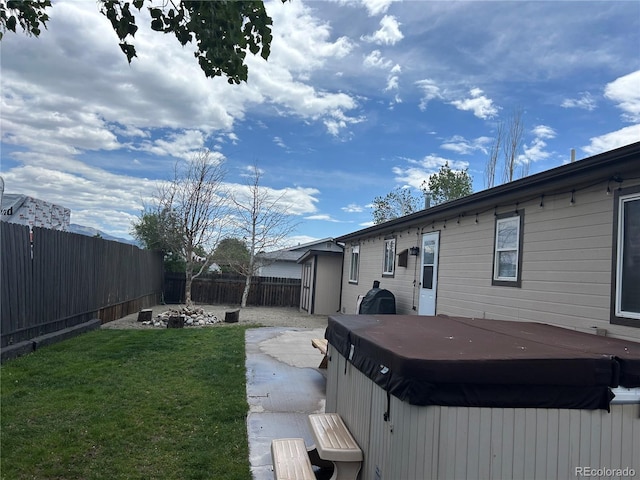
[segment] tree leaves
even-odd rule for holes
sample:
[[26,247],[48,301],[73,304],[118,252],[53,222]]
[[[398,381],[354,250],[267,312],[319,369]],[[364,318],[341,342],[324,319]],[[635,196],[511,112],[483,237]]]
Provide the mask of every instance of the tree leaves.
[[459,171],[452,170],[447,161],[440,169],[438,173],[432,175],[427,182],[423,182],[423,190],[430,193],[434,204],[442,203],[469,195],[473,192],[472,183],[472,179],[469,175],[466,169]]
[[[184,0],[165,2],[160,6],[152,0],[99,0],[100,11],[109,21],[120,42],[120,48],[130,64],[137,53],[132,41],[138,28],[131,6],[139,12],[146,4],[152,19],[150,25],[152,30],[165,33],[172,33],[182,46],[191,43],[195,44],[194,55],[206,77],[226,76],[229,83],[237,84],[248,79],[248,70],[245,61],[247,51],[254,55],[259,54],[266,61],[270,54],[272,20],[267,14],[262,1]],[[18,25],[29,35],[39,36],[41,28],[49,19],[45,9],[51,7],[51,0],[0,0],[0,40],[4,31],[9,30],[15,32]]]
[[420,209],[421,198],[414,196],[408,188],[402,188],[398,187],[383,197],[379,196],[375,197],[372,203],[373,207],[373,223],[378,224],[416,212]]
[[46,22],[50,20],[44,9],[51,7],[51,0],[35,0],[27,1],[9,0],[7,1],[0,1],[0,41],[5,31],[8,30],[15,33],[19,25],[27,35],[38,37],[41,32],[41,27],[46,28]]

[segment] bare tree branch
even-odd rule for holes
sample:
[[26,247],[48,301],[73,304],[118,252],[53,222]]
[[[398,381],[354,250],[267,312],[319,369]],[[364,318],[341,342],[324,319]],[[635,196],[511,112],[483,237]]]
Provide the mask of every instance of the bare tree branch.
[[251,278],[257,271],[259,267],[256,261],[256,255],[261,252],[281,246],[283,242],[297,226],[288,212],[284,199],[286,192],[277,193],[273,190],[260,185],[262,172],[255,164],[251,169],[251,173],[247,186],[229,195],[234,207],[232,218],[236,236],[245,239],[249,253],[249,260],[246,273],[246,280],[241,302],[241,307],[245,307],[250,289]]
[[502,144],[504,131],[504,122],[500,120],[497,125],[496,134],[492,146],[491,146],[489,158],[485,167],[485,184],[486,188],[492,188],[495,184],[495,180],[496,168]]
[[159,211],[170,212],[170,217],[175,219],[176,224],[175,229],[180,233],[173,236],[176,243],[172,247],[184,257],[186,264],[185,301],[189,307],[192,303],[191,294],[191,286],[193,279],[201,275],[210,264],[213,252],[221,237],[225,226],[226,212],[225,192],[223,181],[226,173],[221,163],[212,159],[209,150],[201,150],[186,164],[176,164],[173,179],[159,188],[157,199]]
[[523,137],[523,114],[522,109],[516,109],[508,121],[507,131],[503,141],[503,150],[505,162],[504,164],[503,179],[504,183],[510,182],[514,180],[519,155],[522,147]]

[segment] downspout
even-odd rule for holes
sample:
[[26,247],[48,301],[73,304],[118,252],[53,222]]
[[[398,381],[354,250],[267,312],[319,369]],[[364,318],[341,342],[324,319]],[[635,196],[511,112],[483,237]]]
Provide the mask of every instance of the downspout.
[[345,254],[344,256],[345,250],[345,244],[341,244],[337,242],[335,243],[339,245],[342,247],[342,256],[343,254],[341,265],[340,285],[339,298],[339,305],[338,312],[335,313],[342,313],[342,298],[344,281],[344,274]]

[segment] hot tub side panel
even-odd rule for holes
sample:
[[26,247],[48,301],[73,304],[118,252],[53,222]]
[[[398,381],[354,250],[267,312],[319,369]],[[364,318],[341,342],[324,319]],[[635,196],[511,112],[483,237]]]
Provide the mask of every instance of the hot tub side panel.
[[391,396],[350,364],[334,351],[328,373],[327,396],[327,411],[339,411],[365,454],[360,478],[385,480],[406,479],[488,479],[529,478],[559,479],[576,478],[576,467],[605,468],[631,468],[640,473],[640,412],[640,404],[611,405],[611,411],[528,408],[523,409],[431,406],[423,407],[410,405]]

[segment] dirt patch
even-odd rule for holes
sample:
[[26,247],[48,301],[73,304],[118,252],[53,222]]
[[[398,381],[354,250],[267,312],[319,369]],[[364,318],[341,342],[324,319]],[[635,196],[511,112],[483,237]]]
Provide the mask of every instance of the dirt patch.
[[[238,306],[220,305],[206,305],[198,304],[197,307],[201,308],[206,312],[210,312],[222,321],[214,325],[199,327],[187,327],[191,328],[217,328],[229,325],[252,325],[303,328],[326,328],[328,316],[324,315],[310,315],[300,311],[296,308],[270,307],[257,307],[249,306],[239,310],[239,322],[235,324],[224,323],[225,312],[238,309]],[[138,313],[136,312],[120,319],[102,325],[102,329],[151,329],[158,328],[151,325],[145,325],[137,321]],[[182,307],[182,305],[158,305],[152,308],[154,318],[161,313]]]

